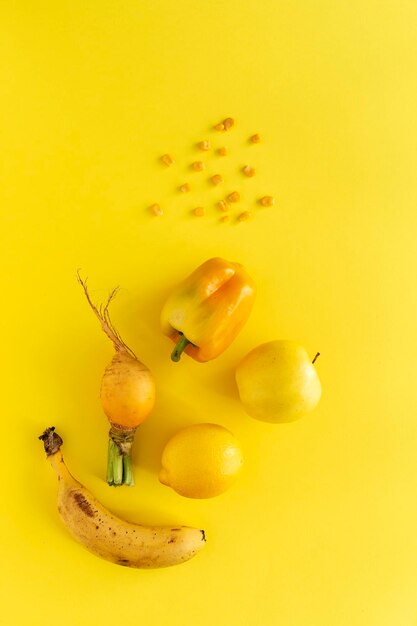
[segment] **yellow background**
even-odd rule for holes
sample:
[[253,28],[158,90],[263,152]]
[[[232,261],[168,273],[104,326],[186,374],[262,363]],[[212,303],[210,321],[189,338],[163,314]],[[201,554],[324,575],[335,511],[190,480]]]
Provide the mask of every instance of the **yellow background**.
[[[0,4],[0,144],[2,411],[2,478],[0,624],[7,626],[114,624],[273,626],[409,626],[417,624],[417,513],[416,288],[417,3],[413,0],[261,0],[181,0],[25,2]],[[206,550],[185,565],[158,571],[128,570],[97,559],[74,542],[59,521],[55,506],[57,484],[36,436],[53,423],[65,439],[64,452],[69,467],[110,509],[134,521],[187,523],[207,529]],[[159,310],[170,289],[201,262],[215,255],[242,262],[258,284],[258,298],[250,321],[228,352],[205,366],[184,357],[179,365],[169,362],[170,342],[159,333]],[[125,339],[155,374],[158,394],[154,413],[138,431],[134,455],[137,485],[131,489],[111,490],[103,481],[108,426],[99,403],[100,377],[113,351],[84,299],[75,277],[77,267],[89,278],[93,299],[102,302],[115,284],[122,287],[113,307],[113,319]],[[248,418],[238,403],[233,371],[240,358],[255,345],[274,338],[297,338],[311,353],[322,352],[317,367],[325,391],[316,412],[296,423],[274,427]],[[219,498],[200,502],[182,498],[156,480],[161,452],[169,435],[185,424],[215,420],[233,431],[245,447],[246,468],[236,487]],[[251,222],[220,224],[214,203],[226,190],[241,190],[241,206],[254,212]],[[229,158],[208,154],[205,174],[190,174],[189,163],[199,157],[194,143],[202,139],[230,146]],[[212,125],[229,114],[236,118],[236,128],[225,137],[212,132]],[[260,209],[254,200],[267,193],[278,198],[274,209]],[[225,174],[225,189],[213,189],[206,180],[209,173]],[[158,201],[166,212],[162,219],[151,218],[146,207]],[[244,179],[238,169],[249,162],[258,169],[255,179]],[[165,152],[173,153],[176,165],[167,171],[157,160]],[[194,186],[191,195],[179,195],[176,187],[187,180]],[[190,217],[190,208],[205,205],[206,218]],[[258,131],[263,143],[252,147],[246,138]]]

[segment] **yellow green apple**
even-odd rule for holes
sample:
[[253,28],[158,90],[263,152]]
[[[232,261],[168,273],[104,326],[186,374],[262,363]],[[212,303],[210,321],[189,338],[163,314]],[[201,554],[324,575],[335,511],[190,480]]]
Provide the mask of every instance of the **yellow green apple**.
[[267,422],[278,423],[294,421],[311,411],[317,406],[321,396],[321,384],[314,363],[316,356],[312,361],[305,348],[294,341],[284,340],[276,340],[262,344],[255,348],[245,356],[236,369],[236,380],[241,401],[245,410],[251,417]]

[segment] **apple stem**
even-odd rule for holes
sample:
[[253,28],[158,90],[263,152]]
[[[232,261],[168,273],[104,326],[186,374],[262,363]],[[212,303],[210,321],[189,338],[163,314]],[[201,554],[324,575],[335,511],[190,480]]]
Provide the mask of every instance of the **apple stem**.
[[316,360],[320,355],[320,354],[321,353],[317,352],[312,361],[312,364],[314,364]]

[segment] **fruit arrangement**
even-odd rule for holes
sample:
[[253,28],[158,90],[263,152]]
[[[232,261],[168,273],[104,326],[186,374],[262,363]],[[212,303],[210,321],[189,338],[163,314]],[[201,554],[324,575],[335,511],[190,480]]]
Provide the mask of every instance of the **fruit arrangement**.
[[[205,531],[188,527],[143,526],[127,522],[113,515],[95,499],[93,495],[72,476],[66,466],[61,451],[62,439],[51,426],[39,437],[43,442],[47,456],[58,477],[58,511],[62,520],[75,539],[96,555],[120,565],[141,568],[163,567],[180,563],[190,559],[201,550],[206,540]],[[168,296],[161,313],[161,330],[175,345],[171,355],[172,362],[179,363],[182,353],[202,363],[218,358],[234,340],[248,319],[255,299],[255,283],[241,264],[229,262],[220,258],[211,258],[196,269]],[[125,343],[110,319],[109,306],[118,291],[113,290],[104,306],[96,306],[91,300],[86,281],[77,275],[90,307],[98,319],[102,329],[113,344],[115,353],[103,376],[100,396],[103,410],[110,423],[107,463],[107,483],[112,486],[134,485],[131,451],[137,427],[151,414],[155,399],[155,383],[152,374]],[[289,422],[300,418],[315,408],[321,398],[321,385],[315,366],[318,352],[312,361],[304,348],[294,341],[274,340],[255,347],[236,366],[236,384],[242,406],[249,416],[262,421],[274,423]],[[185,498],[209,498],[218,496],[230,488],[238,476],[244,461],[241,447],[234,435],[220,424],[192,424],[181,429],[170,438],[163,449],[159,481]]]
[[113,515],[95,499],[93,495],[71,475],[65,464],[61,450],[62,440],[53,427],[45,430],[40,437],[43,441],[47,456],[57,475],[59,484],[58,495],[58,512],[63,522],[75,539],[96,555],[120,565],[141,568],[153,568],[174,565],[190,559],[205,545],[205,534],[203,530],[181,526],[179,527],[143,526],[129,523]]

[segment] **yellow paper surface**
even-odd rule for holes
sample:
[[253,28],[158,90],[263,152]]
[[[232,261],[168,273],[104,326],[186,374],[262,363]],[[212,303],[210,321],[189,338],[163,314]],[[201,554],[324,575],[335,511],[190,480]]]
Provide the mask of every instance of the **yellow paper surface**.
[[[0,148],[2,408],[2,476],[0,622],[6,626],[144,624],[182,626],[412,626],[417,621],[417,417],[416,383],[417,161],[417,3],[376,1],[176,0],[36,2],[25,0],[0,4]],[[193,560],[178,567],[154,571],[129,570],[97,559],[73,541],[56,516],[56,480],[36,437],[53,423],[64,439],[64,455],[71,470],[109,509],[133,521],[195,525],[206,529],[207,548]],[[213,363],[199,364],[186,357],[177,365],[168,360],[172,344],[160,333],[159,312],[170,289],[211,255],[242,262],[258,284],[257,302],[248,323],[233,345]],[[104,481],[108,425],[99,402],[100,378],[113,353],[76,282],[76,269],[88,278],[93,300],[101,303],[116,284],[121,288],[112,310],[113,320],[125,340],[154,373],[158,389],[155,410],[137,434],[134,453],[136,487],[111,490]],[[319,408],[299,422],[278,426],[264,424],[247,417],[239,403],[233,371],[244,354],[259,343],[278,338],[298,339],[312,355],[320,351],[317,367],[324,389]],[[183,425],[207,421],[223,424],[239,438],[245,450],[245,470],[234,488],[214,500],[186,500],[157,481],[161,452],[169,436]],[[231,223],[220,223],[215,203],[231,191],[240,191],[242,201],[231,208]],[[222,135],[212,126],[228,115],[236,119],[234,130]],[[261,208],[257,201],[263,194],[276,197],[274,208]],[[164,152],[172,155],[176,163],[168,170],[158,160]],[[189,170],[195,159],[207,163],[202,174]],[[224,186],[214,187],[208,178],[217,173],[225,178]],[[245,178],[240,169],[249,164],[257,170],[254,178]],[[195,144],[209,139],[213,150],[202,154]],[[164,216],[153,218],[147,208],[157,202]],[[235,219],[247,209],[253,217],[240,225]],[[204,205],[207,214],[197,219],[190,211]],[[248,137],[259,132],[262,142],[251,146]],[[227,158],[215,153],[224,144],[230,149]],[[192,189],[187,195],[177,189],[187,181]]]

